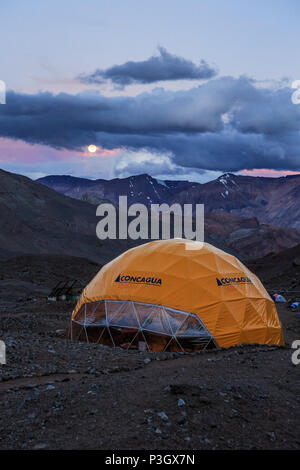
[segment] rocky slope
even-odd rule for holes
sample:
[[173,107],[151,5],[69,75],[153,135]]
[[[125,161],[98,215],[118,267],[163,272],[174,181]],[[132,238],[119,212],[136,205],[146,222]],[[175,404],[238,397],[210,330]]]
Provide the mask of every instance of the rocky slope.
[[256,273],[267,287],[272,286],[272,288],[278,291],[282,289],[289,291],[296,291],[299,298],[300,298],[300,243],[294,247],[277,253],[273,253],[247,263],[249,268]]
[[0,219],[1,223],[0,240],[0,258],[6,258],[20,254],[64,254],[89,258],[102,263],[106,262],[132,245],[125,240],[117,241],[112,240],[108,243],[99,240],[96,236],[96,225],[99,219],[96,215],[95,206],[85,202],[70,198],[60,194],[53,190],[26,177],[0,170]]
[[258,218],[242,218],[232,214],[229,214],[223,211],[215,211],[205,214],[205,232],[207,240],[211,243],[244,259],[252,259],[272,253],[277,253],[298,244],[300,239],[300,233],[297,229],[279,227],[269,224],[259,223]]

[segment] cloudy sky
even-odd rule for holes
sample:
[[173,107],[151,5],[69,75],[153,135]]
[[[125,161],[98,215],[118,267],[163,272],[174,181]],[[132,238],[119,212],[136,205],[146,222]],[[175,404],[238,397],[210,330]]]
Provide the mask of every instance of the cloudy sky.
[[[259,175],[276,176],[300,172],[300,104],[292,103],[292,82],[300,78],[299,43],[299,22],[300,4],[298,0],[269,0],[245,2],[238,0],[84,0],[12,0],[0,3],[1,32],[1,54],[0,79],[7,85],[6,104],[0,104],[0,167],[35,178],[49,174],[68,174],[93,178],[122,177],[146,172],[157,178],[206,181],[226,172]],[[95,153],[88,150],[89,145],[97,146]]]

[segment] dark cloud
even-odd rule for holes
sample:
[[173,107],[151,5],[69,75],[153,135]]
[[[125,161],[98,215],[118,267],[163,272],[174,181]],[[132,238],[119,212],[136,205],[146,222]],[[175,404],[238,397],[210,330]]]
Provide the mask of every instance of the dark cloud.
[[160,56],[151,56],[148,60],[138,62],[130,61],[120,65],[116,65],[105,70],[98,69],[90,75],[82,75],[78,78],[81,82],[95,84],[99,84],[110,81],[119,88],[123,88],[124,86],[136,83],[145,84],[154,83],[159,81],[176,80],[208,79],[214,77],[217,73],[215,68],[210,66],[203,60],[197,65],[190,61],[169,53],[166,49],[159,47]]
[[185,91],[172,92],[161,89],[131,97],[105,97],[98,93],[90,92],[76,95],[43,93],[32,95],[7,92],[7,104],[0,107],[0,136],[48,145],[52,147],[78,150],[91,143],[110,149],[120,147],[132,150],[146,149],[158,154],[169,154],[174,165],[182,167],[221,171],[237,171],[242,169],[265,168],[292,170],[300,170],[300,105],[296,105],[291,102],[292,90],[288,87],[277,90],[256,87],[255,82],[245,77],[238,78],[224,77],[219,79],[209,81],[198,87]]

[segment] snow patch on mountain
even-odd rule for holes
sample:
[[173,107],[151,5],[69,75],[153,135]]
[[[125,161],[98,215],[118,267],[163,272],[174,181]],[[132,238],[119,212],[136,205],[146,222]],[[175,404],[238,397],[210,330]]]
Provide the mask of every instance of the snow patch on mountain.
[[168,186],[165,181],[157,179],[156,178],[157,183],[168,188]]

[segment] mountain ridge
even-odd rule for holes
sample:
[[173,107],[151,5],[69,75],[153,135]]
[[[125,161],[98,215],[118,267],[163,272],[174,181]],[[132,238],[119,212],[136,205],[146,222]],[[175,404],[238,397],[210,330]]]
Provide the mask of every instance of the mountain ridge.
[[[76,256],[89,259],[104,264],[131,247],[150,241],[150,239],[126,240],[115,239],[99,240],[96,236],[96,226],[100,219],[96,215],[96,206],[88,202],[66,196],[40,183],[23,176],[0,170],[0,219],[2,228],[0,234],[0,259],[6,259],[25,254],[52,254]],[[292,228],[277,227],[269,224],[260,223],[256,217],[244,218],[222,211],[216,210],[205,214],[205,241],[214,245],[243,259],[260,257],[272,252],[276,253],[282,250],[296,245],[300,239],[300,232]]]
[[117,205],[119,195],[127,195],[129,204],[140,202],[146,205],[166,203],[170,204],[177,203],[183,204],[188,203],[196,204],[202,202],[205,206],[205,211],[223,210],[228,213],[245,218],[257,217],[261,223],[267,223],[283,227],[292,227],[300,230],[300,175],[290,175],[277,178],[257,177],[245,175],[236,175],[232,173],[226,173],[216,179],[205,183],[200,183],[178,180],[161,180],[154,178],[147,174],[136,175],[125,178],[116,178],[109,180],[102,179],[92,180],[64,175],[52,175],[37,179],[37,181],[65,195],[78,199],[86,198],[91,195],[95,204],[99,200],[106,199]]

